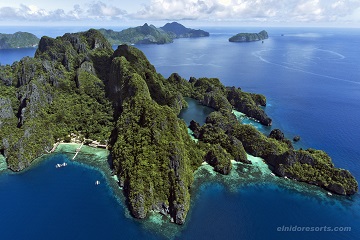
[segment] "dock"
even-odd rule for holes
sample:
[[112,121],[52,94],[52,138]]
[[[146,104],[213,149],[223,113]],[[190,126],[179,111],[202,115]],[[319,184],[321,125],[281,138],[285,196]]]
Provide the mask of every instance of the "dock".
[[74,160],[80,151],[83,145],[84,145],[84,141],[80,146],[80,147],[76,149],[76,152],[73,158],[71,159]]
[[53,153],[56,149],[60,143],[61,142],[57,142],[56,145],[55,143],[53,147],[49,153]]

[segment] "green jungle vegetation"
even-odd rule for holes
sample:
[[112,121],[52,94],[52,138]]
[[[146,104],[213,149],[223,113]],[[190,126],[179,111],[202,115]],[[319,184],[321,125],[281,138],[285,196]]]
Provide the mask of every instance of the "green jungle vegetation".
[[[118,176],[132,214],[135,218],[145,218],[152,209],[170,216],[175,223],[184,224],[190,205],[190,187],[193,181],[194,172],[205,160],[220,174],[230,174],[232,167],[231,160],[251,164],[246,157],[246,153],[263,158],[272,170],[277,175],[315,184],[338,194],[349,195],[356,193],[358,189],[358,184],[353,176],[346,170],[335,168],[326,152],[312,149],[295,151],[290,141],[284,138],[280,130],[275,130],[267,137],[251,126],[240,124],[231,110],[238,109],[266,125],[271,125],[271,120],[260,106],[266,106],[266,99],[263,95],[248,93],[234,87],[225,87],[217,78],[191,78],[187,81],[174,72],[167,80],[158,73],[139,49],[123,44],[113,51],[110,44],[99,31],[91,29],[85,32],[70,34],[55,38],[42,37],[34,58],[27,57],[10,65],[0,66],[0,151],[6,158],[8,168],[14,171],[20,171],[31,165],[33,160],[50,150],[56,141],[68,140],[70,133],[76,133],[109,145],[113,161],[113,172]],[[199,142],[193,141],[188,133],[186,123],[177,117],[181,109],[187,107],[184,97],[196,98],[200,103],[215,109],[207,118],[203,127],[194,121],[189,124]]]

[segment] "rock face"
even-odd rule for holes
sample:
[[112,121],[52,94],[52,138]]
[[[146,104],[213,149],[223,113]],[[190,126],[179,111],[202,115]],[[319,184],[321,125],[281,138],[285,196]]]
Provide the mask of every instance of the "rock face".
[[201,128],[199,124],[200,123],[195,122],[197,121],[191,120],[190,123],[189,127],[193,132],[193,134],[195,138],[199,138],[200,134],[200,130]]
[[[244,92],[239,89],[233,88],[228,88],[227,91],[227,98],[229,102],[233,105],[236,110],[246,114],[248,116],[257,120],[262,124],[266,126],[271,126],[272,124],[272,119],[267,116],[263,109],[258,106],[259,101],[254,101],[255,96]],[[262,100],[262,104],[263,102],[265,100]]]
[[0,85],[3,84],[7,86],[11,86],[13,82],[14,79],[13,79],[11,66],[7,65],[5,66],[0,66]]
[[221,92],[217,91],[212,91],[204,94],[203,98],[200,102],[204,105],[210,107],[214,109],[219,110],[222,108],[224,108],[230,110],[233,108],[226,98]]
[[0,33],[0,49],[22,48],[35,47],[37,46],[39,42],[39,38],[38,38],[33,34],[25,32],[17,32],[13,34],[4,34]]
[[0,120],[3,119],[7,119],[15,117],[13,111],[11,101],[9,98],[0,98]]
[[281,141],[285,139],[285,137],[283,133],[282,133],[280,129],[274,129],[270,132],[269,137],[272,138],[273,138],[279,141]]
[[187,28],[181,24],[180,24],[176,22],[171,22],[173,23],[168,23],[164,25],[161,29],[169,33],[174,35],[174,38],[189,38],[204,37],[208,37],[210,34],[208,32],[198,29],[200,30],[190,29],[192,28]]
[[[330,184],[325,188],[328,189],[330,191],[340,195],[345,195],[347,194],[345,189],[344,188],[342,184],[336,183],[332,183]],[[352,190],[351,194],[353,192]]]
[[237,34],[229,39],[230,42],[247,42],[260,41],[268,38],[268,33],[264,30],[260,31],[262,32],[256,33],[241,33]]

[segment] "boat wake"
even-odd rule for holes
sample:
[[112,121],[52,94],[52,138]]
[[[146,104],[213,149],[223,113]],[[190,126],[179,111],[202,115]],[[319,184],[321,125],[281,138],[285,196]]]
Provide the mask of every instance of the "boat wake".
[[[346,79],[335,77],[323,74],[321,74],[309,71],[299,68],[294,67],[287,63],[278,63],[270,61],[266,59],[261,55],[263,51],[264,52],[269,51],[271,50],[260,50],[262,51],[257,51],[252,53],[252,55],[253,55],[263,62],[265,62],[265,63],[277,66],[287,69],[304,73],[312,75],[321,77],[335,80],[350,83],[360,85],[360,82],[358,82]],[[339,60],[344,58],[346,57],[338,53],[332,51],[320,49],[318,49],[316,50],[327,52],[332,54],[337,55]]]

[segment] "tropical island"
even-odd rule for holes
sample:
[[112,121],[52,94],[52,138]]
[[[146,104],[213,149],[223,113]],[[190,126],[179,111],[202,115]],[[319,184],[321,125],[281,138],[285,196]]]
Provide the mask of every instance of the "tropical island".
[[158,28],[153,25],[149,25],[146,23],[142,26],[130,28],[125,29],[121,31],[116,31],[104,29],[98,29],[112,45],[127,44],[161,44],[172,43],[174,39],[179,38],[189,38],[202,37],[209,36],[209,33],[202,30],[198,30],[187,28],[180,24],[175,22],[165,24],[163,27]]
[[[111,169],[118,178],[132,215],[137,218],[144,218],[153,210],[169,216],[176,224],[183,224],[190,207],[190,188],[194,179],[194,173],[204,161],[213,166],[214,170],[222,174],[230,174],[232,167],[231,160],[251,164],[247,157],[247,153],[264,159],[273,173],[279,176],[316,185],[334,193],[342,195],[354,195],[358,190],[358,183],[349,171],[335,167],[330,158],[325,152],[313,149],[296,150],[290,140],[286,139],[280,130],[274,129],[268,137],[250,125],[241,124],[232,112],[239,111],[269,127],[272,122],[263,109],[266,104],[266,99],[264,95],[245,92],[238,88],[224,86],[217,78],[191,78],[187,81],[175,73],[166,79],[158,73],[141,51],[134,47],[122,44],[114,51],[109,43],[99,31],[92,29],[88,31],[64,35],[56,38],[42,37],[34,58],[26,57],[12,65],[0,66],[0,152],[6,159],[7,167],[13,171],[21,171],[29,167],[36,158],[52,150],[55,142],[64,141],[70,137],[72,133],[108,146],[112,157]],[[214,109],[202,126],[193,120],[189,127],[197,141],[193,141],[183,120],[178,118],[180,110],[187,107],[184,97],[189,97],[195,99],[204,105]]]
[[264,30],[263,30],[258,33],[239,33],[235,35],[230,38],[229,37],[229,42],[247,42],[260,41],[268,38],[268,33]]
[[6,34],[0,33],[0,49],[23,48],[32,47],[36,47],[38,44],[40,39],[33,34],[26,32],[17,32],[13,34]]

